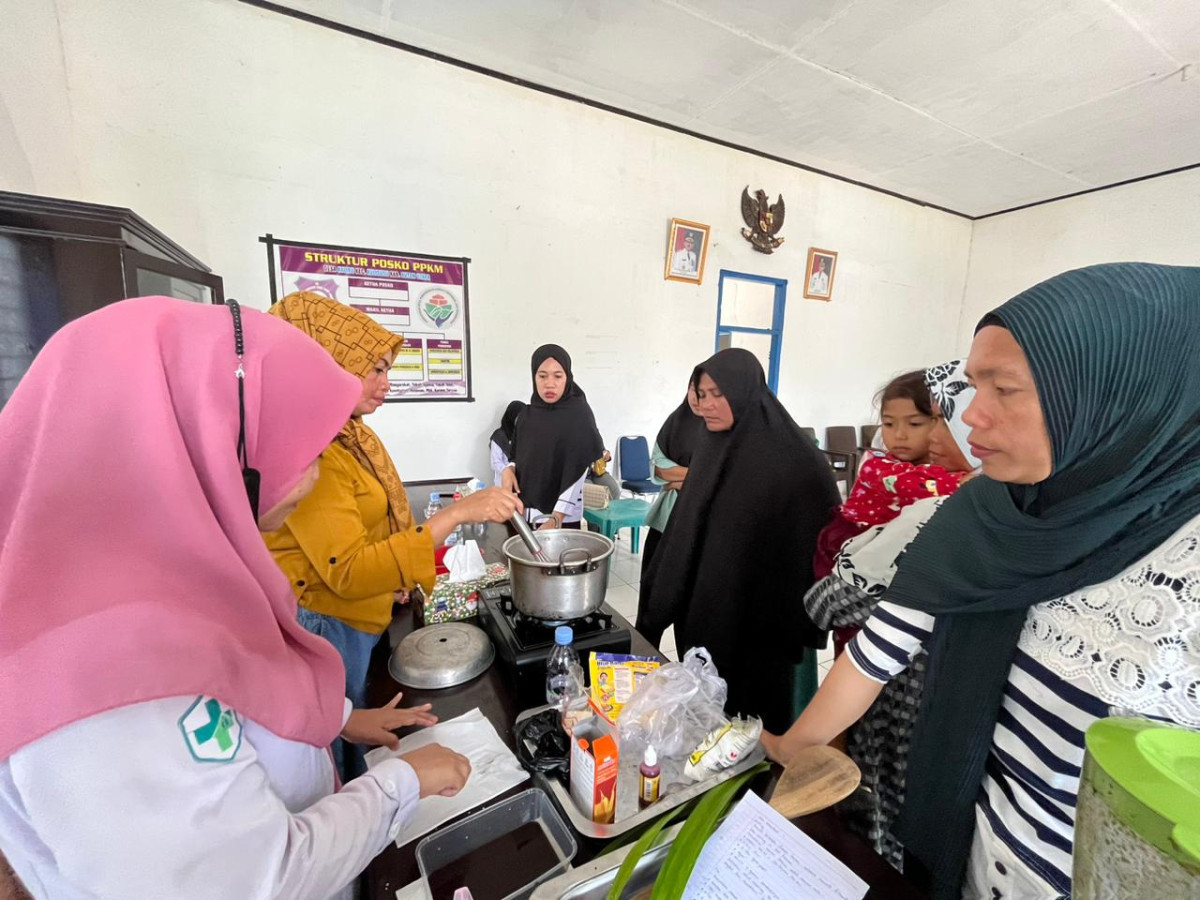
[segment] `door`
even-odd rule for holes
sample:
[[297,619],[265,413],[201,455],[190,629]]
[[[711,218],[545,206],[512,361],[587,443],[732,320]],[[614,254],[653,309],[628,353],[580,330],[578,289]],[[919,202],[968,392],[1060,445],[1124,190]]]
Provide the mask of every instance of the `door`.
[[722,270],[719,277],[716,350],[738,347],[749,350],[758,358],[766,374],[768,385],[773,393],[777,391],[785,308],[787,280]]

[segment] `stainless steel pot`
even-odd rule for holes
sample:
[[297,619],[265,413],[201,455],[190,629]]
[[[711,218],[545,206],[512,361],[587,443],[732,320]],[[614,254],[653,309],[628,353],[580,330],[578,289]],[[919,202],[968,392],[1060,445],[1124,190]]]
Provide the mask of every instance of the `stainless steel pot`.
[[518,535],[510,538],[503,544],[503,551],[509,563],[513,604],[524,614],[551,622],[562,622],[585,616],[599,608],[606,594],[609,571],[609,561],[615,548],[612,540],[599,534],[569,529],[550,529],[536,532],[547,561],[538,561]]

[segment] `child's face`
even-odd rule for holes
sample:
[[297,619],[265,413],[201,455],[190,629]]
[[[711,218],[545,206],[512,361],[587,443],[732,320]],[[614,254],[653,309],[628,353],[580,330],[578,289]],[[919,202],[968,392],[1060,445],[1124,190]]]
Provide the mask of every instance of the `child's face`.
[[931,432],[935,422],[934,418],[921,413],[910,398],[898,398],[886,401],[882,408],[882,439],[890,454],[900,460],[918,464],[924,464],[928,458]]

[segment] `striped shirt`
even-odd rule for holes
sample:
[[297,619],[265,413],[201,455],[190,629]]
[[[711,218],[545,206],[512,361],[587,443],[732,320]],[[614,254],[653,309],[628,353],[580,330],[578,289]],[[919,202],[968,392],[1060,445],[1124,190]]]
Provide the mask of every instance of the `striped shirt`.
[[[977,827],[964,897],[1069,898],[1076,799],[1088,726],[1114,708],[1191,727],[1200,727],[1200,516],[1143,559],[1109,581],[1030,608],[1007,682],[976,809]],[[847,649],[853,663],[865,677],[884,683],[905,669],[933,632],[933,616],[883,601]]]

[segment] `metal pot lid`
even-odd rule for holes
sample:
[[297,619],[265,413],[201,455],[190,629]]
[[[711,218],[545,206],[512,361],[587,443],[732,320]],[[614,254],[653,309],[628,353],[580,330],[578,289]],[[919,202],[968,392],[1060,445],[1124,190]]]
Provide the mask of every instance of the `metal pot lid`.
[[389,661],[389,673],[400,685],[420,689],[440,689],[462,684],[473,679],[487,670],[496,655],[489,637],[478,627],[460,621],[426,626],[405,637],[394,650]]

